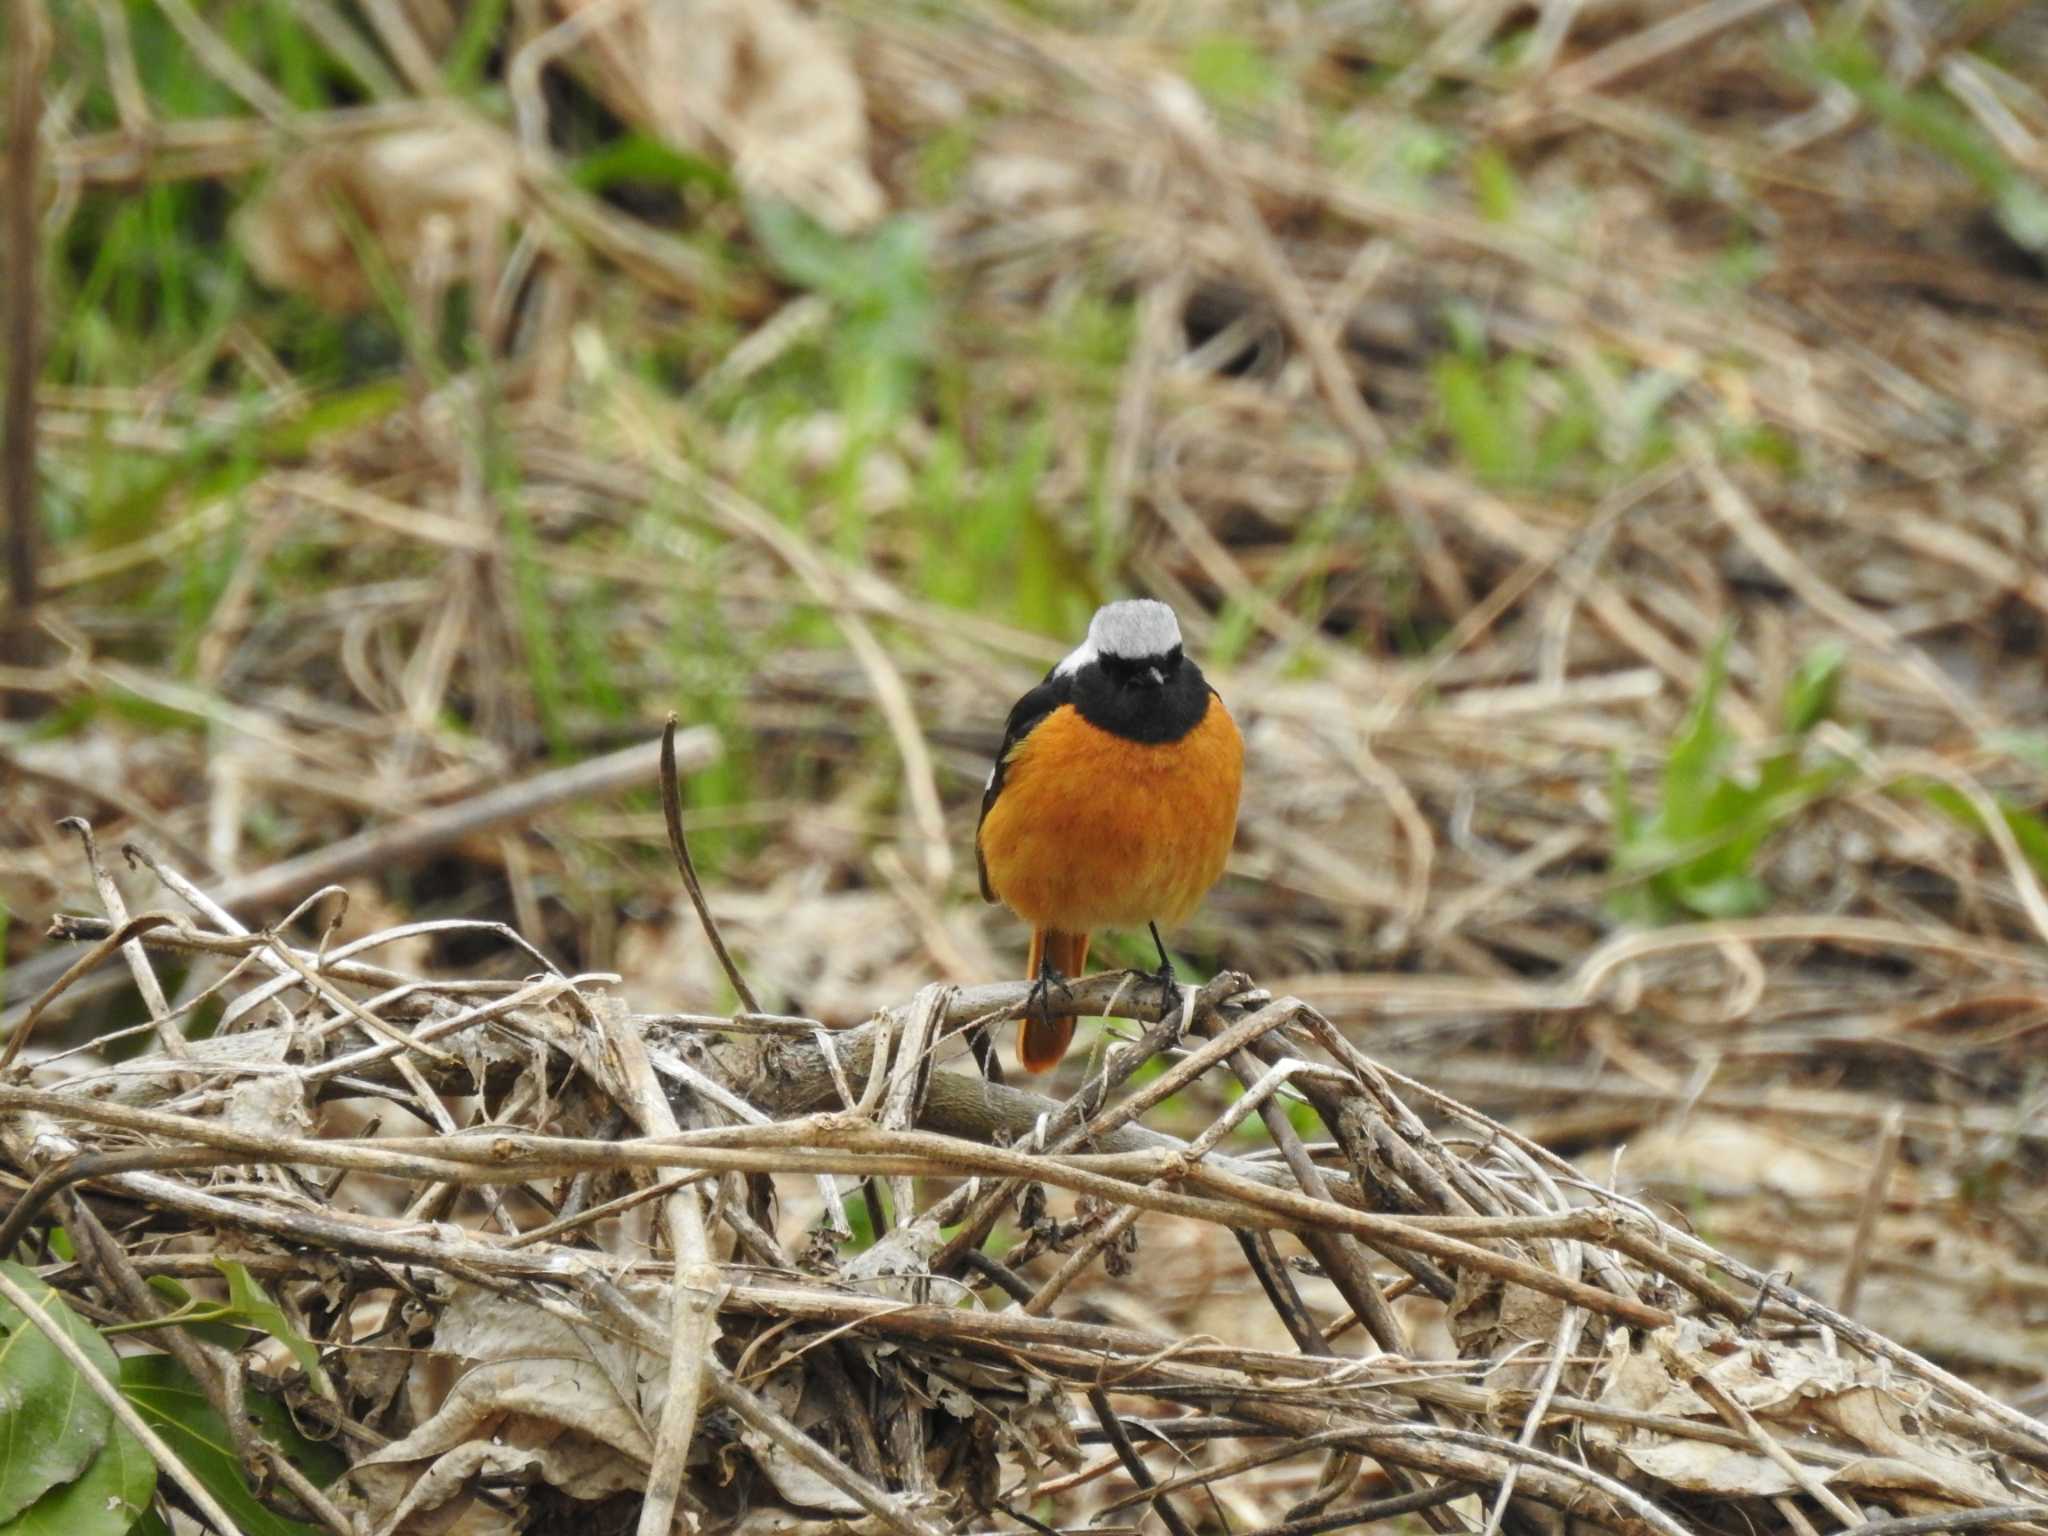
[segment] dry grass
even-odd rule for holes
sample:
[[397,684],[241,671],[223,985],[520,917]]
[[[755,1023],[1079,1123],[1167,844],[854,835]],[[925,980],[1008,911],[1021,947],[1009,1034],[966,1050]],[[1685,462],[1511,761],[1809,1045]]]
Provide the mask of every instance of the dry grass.
[[[302,981],[246,1015],[209,986],[286,939],[167,950],[165,1003],[220,1027],[194,1066],[108,1067],[118,1103],[203,1105],[215,1118],[68,1128],[93,1148],[203,1141],[256,1172],[109,1175],[147,1263],[193,1268],[188,1233],[228,1234],[353,1372],[375,1276],[456,1274],[427,1304],[476,1361],[497,1358],[463,1286],[502,1280],[523,1308],[596,1307],[629,1340],[666,1294],[592,1288],[667,1277],[671,1237],[627,1224],[509,1249],[514,1235],[626,1188],[615,1114],[657,1138],[645,1082],[590,1054],[605,1030],[660,1018],[654,1071],[702,1070],[781,1116],[824,1111],[763,1093],[726,987],[660,863],[643,723],[678,705],[697,726],[689,818],[725,929],[762,1004],[850,1033],[935,980],[970,990],[1017,966],[1017,935],[975,901],[964,850],[1002,709],[1104,591],[1170,597],[1246,730],[1253,758],[1238,857],[1185,946],[1286,998],[1260,1045],[1318,1063],[1286,1088],[1327,1188],[1282,1243],[1309,1319],[1326,1330],[1354,1304],[1333,1276],[1399,1278],[1400,1242],[1365,1253],[1327,1206],[1491,1221],[1572,1210],[1476,1247],[1598,1288],[1519,1313],[1469,1253],[1429,1271],[1475,1294],[1402,1300],[1400,1359],[1342,1333],[1330,1366],[1279,1325],[1230,1230],[1275,1225],[1189,1174],[1178,1187],[1218,1209],[1148,1212],[1031,1332],[967,1338],[965,1318],[1024,1318],[980,1272],[981,1308],[916,1333],[933,1299],[854,1314],[904,1283],[728,1273],[702,1423],[739,1436],[763,1483],[689,1483],[724,1514],[791,1505],[789,1463],[727,1421],[745,1384],[921,1521],[921,1479],[1072,1525],[1130,1491],[1116,1451],[1087,1445],[1026,1510],[1023,1477],[1069,1448],[1052,1405],[1111,1376],[1117,1414],[1195,1417],[1162,1481],[1253,1453],[1247,1428],[1364,1436],[1245,1468],[1171,1499],[1194,1525],[1270,1526],[1322,1488],[1332,1512],[1443,1478],[1492,1490],[1519,1440],[1610,1476],[1689,1528],[1800,1530],[1999,1499],[1953,1464],[1977,1444],[2017,1502],[2038,1493],[2040,1448],[1957,1382],[2038,1411],[2048,1310],[2043,638],[2048,622],[2048,377],[2041,364],[2048,43],[2030,7],[1827,9],[1711,2],[1297,16],[847,6],[762,45],[818,107],[818,138],[743,120],[674,123],[659,36],[509,32],[504,98],[428,99],[416,70],[458,46],[430,4],[368,7],[381,83],[331,111],[265,99],[196,119],[128,91],[111,36],[58,58],[120,98],[118,127],[74,120],[57,70],[45,129],[51,224],[88,217],[138,187],[228,187],[275,244],[342,200],[364,229],[265,269],[329,301],[371,294],[399,355],[344,391],[297,371],[259,315],[137,381],[66,376],[42,390],[44,484],[73,533],[44,552],[43,654],[0,678],[66,734],[10,733],[0,835],[10,1028],[78,954],[41,936],[47,912],[107,910],[60,815],[142,845],[250,926],[341,880],[355,903],[332,944],[425,915],[508,923],[533,949],[472,929],[407,933],[382,971],[327,984],[412,1031],[524,986],[521,1002],[345,1107],[308,1075],[365,1026]],[[1592,1399],[1676,1382],[1708,1358],[1834,1375],[1778,1418],[1729,1388],[1816,1469],[1903,1453],[1842,1403],[1923,1406],[1930,1482],[1909,1494],[1853,1476],[1720,1508],[1631,1457],[1629,1434],[1755,1450],[1757,1429],[1700,1392],[1645,1431],[1602,1430]],[[689,1098],[696,1163],[644,1149],[637,1167],[774,1170],[782,1225],[711,1226],[719,1263],[777,1266],[818,1212],[817,1167],[919,1179],[905,1202],[944,1199],[986,1124],[915,1144],[917,1076],[902,1066],[869,1116],[804,1122],[806,1156]],[[592,105],[849,235],[779,236],[734,195],[594,198],[548,121]],[[1057,1218],[1022,1271],[1035,1290],[1161,1170],[1028,1153]],[[207,1142],[266,1078],[224,1065],[249,1027],[305,1035],[284,1074],[328,1154]],[[340,1305],[292,1268],[304,1239],[251,1215],[304,1195],[341,1166]],[[408,1206],[378,1159],[404,1156],[472,1247],[445,1264],[363,1235]],[[145,1018],[110,962],[64,989],[37,1046]],[[495,1202],[455,1154],[382,1143],[439,1119],[517,1133]],[[1149,1109],[1148,1124],[1192,1140],[1241,1100],[1225,1064]],[[1576,1473],[1525,1460],[1517,1499],[1577,1498],[1599,1524],[1655,1523]],[[1383,1117],[1419,1161],[1374,1164],[1337,1106]],[[953,1371],[1010,1419],[952,1419],[926,1371]],[[403,1438],[424,1420],[391,1378],[358,1423]],[[1284,1116],[1221,1147],[1300,1196],[1269,1148]],[[227,932],[138,871],[125,900]],[[94,519],[89,490],[105,457],[138,513]],[[331,903],[280,929],[315,964]],[[928,255],[891,266],[891,235],[913,213]],[[1228,1030],[1257,1008],[1213,994],[1202,1025]],[[1628,1294],[1680,1331],[1626,1332]],[[325,159],[252,186],[304,139]],[[540,980],[534,953],[608,983]],[[849,1391],[874,1428],[817,1406]]]
[[[368,959],[408,929],[320,949],[152,916],[60,920],[59,937],[96,940],[88,964],[122,951],[148,994],[153,949],[234,957],[223,1032],[186,1043],[174,1009],[152,1003],[167,1049],[118,1066],[45,1059],[36,1086],[0,1089],[11,1158],[36,1179],[13,1201],[0,1246],[60,1216],[79,1258],[45,1269],[59,1286],[87,1282],[138,1322],[167,1315],[149,1275],[205,1283],[227,1255],[287,1299],[300,1370],[268,1362],[298,1418],[324,1427],[352,1468],[334,1494],[293,1490],[331,1529],[413,1529],[429,1508],[492,1529],[552,1528],[544,1505],[490,1498],[470,1478],[517,1471],[585,1504],[643,1488],[642,1527],[663,1530],[678,1499],[720,1529],[827,1528],[846,1518],[914,1535],[1025,1513],[1042,1496],[1062,1523],[1142,1506],[1178,1532],[1216,1517],[1319,1529],[1427,1509],[1456,1525],[1564,1514],[1630,1533],[1946,1518],[2037,1531],[2048,1440],[2038,1421],[1818,1300],[1715,1249],[1525,1137],[1364,1055],[1316,1009],[1226,973],[1161,1017],[1144,979],[1112,974],[1082,986],[1080,1007],[1159,1020],[1106,1055],[1066,1103],[958,1071],[960,1038],[1028,1007],[1026,985],[935,986],[850,1031],[788,1018],[634,1015],[607,978],[546,971],[522,983],[435,983]],[[829,1221],[795,1251],[776,1234],[801,1209],[840,1212],[846,1178],[860,1183],[873,1242],[836,1257]],[[1224,1078],[1245,1090],[1190,1142],[1138,1128],[1146,1113]],[[227,1423],[241,1421],[243,1381],[216,1349],[161,1331]],[[1260,1317],[1205,1234],[1233,1238],[1272,1315]],[[1219,1151],[1255,1115],[1273,1143],[1265,1154]],[[1867,1219],[1851,1252],[1860,1269],[1892,1241]],[[380,1339],[424,1352],[396,1385]],[[1894,1112],[1870,1198],[1881,1201],[1901,1122]],[[168,870],[172,887],[215,924],[225,914]],[[1194,1248],[1207,1272],[1195,1286],[1173,1279]],[[1077,1307],[1063,1298],[1099,1262],[1104,1272]],[[1293,1104],[1311,1108],[1321,1141],[1303,1141]],[[1011,1233],[999,1258],[982,1249],[999,1222]]]

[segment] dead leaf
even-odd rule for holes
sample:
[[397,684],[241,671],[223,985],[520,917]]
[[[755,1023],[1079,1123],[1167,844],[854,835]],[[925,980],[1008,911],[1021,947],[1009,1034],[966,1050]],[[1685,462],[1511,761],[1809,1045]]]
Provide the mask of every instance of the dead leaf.
[[1700,1441],[1672,1438],[1653,1445],[1627,1445],[1621,1451],[1634,1468],[1676,1489],[1696,1493],[1766,1497],[1798,1492],[1798,1484],[1781,1466],[1761,1453]]
[[344,312],[367,307],[377,292],[364,265],[364,246],[375,249],[401,283],[432,288],[453,280],[495,245],[522,203],[512,143],[483,125],[450,116],[315,146],[285,161],[261,196],[241,210],[234,223],[235,234],[258,278],[271,286],[300,293],[326,308]]
[[1622,1167],[1636,1184],[1656,1183],[1715,1191],[1760,1190],[1800,1199],[1848,1198],[1859,1195],[1868,1177],[1868,1168],[1826,1153],[1762,1120],[1696,1114],[1677,1125],[1659,1125],[1631,1141]]
[[963,1288],[951,1280],[935,1282],[930,1272],[930,1260],[946,1240],[943,1232],[932,1221],[921,1219],[894,1230],[867,1249],[849,1257],[839,1266],[840,1279],[876,1294],[921,1303],[954,1298]]
[[502,1484],[516,1481],[540,1459],[533,1452],[515,1447],[479,1442],[461,1446],[440,1459],[417,1480],[390,1476],[396,1469],[366,1465],[350,1475],[364,1493],[363,1503],[379,1522],[374,1526],[376,1536],[511,1536],[528,1524],[522,1500],[505,1501],[501,1494],[488,1502],[473,1496],[474,1481],[487,1474]]
[[[756,892],[734,890],[724,895],[718,916],[726,943],[743,958],[748,983],[766,1007],[793,1007],[825,1020],[866,1018],[873,995],[907,995],[930,979],[930,961],[915,925],[904,922],[899,901],[887,891],[827,889],[822,862],[781,876],[770,888]],[[619,963],[685,1005],[721,1006],[727,983],[684,900],[677,899],[679,929],[632,925],[621,932]]]
[[302,1137],[315,1122],[307,1106],[303,1080],[294,1071],[284,1070],[239,1078],[228,1091],[221,1118],[230,1129],[269,1136]]
[[[868,166],[869,134],[862,86],[837,40],[820,24],[783,0],[650,0],[633,14],[594,33],[589,46],[599,65],[596,87],[620,115],[667,141],[697,153],[723,157],[745,190],[793,202],[830,229],[849,234],[873,224],[884,211],[885,197]],[[581,11],[589,0],[564,0],[565,13]]]
[[1864,1448],[1878,1454],[1868,1463],[1854,1464],[1863,1469],[1858,1480],[1873,1486],[1963,1496],[1971,1501],[1992,1504],[2006,1501],[2010,1494],[1956,1442],[1930,1431],[1924,1423],[1910,1434],[1902,1422],[1907,1409],[1893,1396],[1872,1386],[1861,1386],[1814,1402],[1814,1417]]
[[[1879,1365],[1825,1353],[1818,1341],[1741,1339],[1688,1318],[1637,1343],[1618,1331],[1606,1341],[1600,1401],[1603,1405],[1726,1427],[1722,1417],[1693,1384],[1687,1366],[1743,1407],[1820,1481],[1856,1494],[1920,1493],[1952,1505],[1996,1503],[2004,1495],[1995,1480],[1971,1459],[1969,1446],[1924,1424],[1908,1435],[1902,1417],[1911,1410],[1889,1389]],[[1588,1447],[1616,1455],[1637,1471],[1680,1491],[1735,1497],[1763,1497],[1797,1492],[1798,1482],[1762,1449],[1738,1448],[1656,1431],[1588,1421],[1583,1430]]]
[[[447,1505],[479,1470],[514,1471],[552,1485],[573,1497],[593,1500],[642,1487],[653,1449],[649,1421],[658,1410],[650,1384],[663,1377],[659,1363],[608,1333],[576,1326],[548,1311],[471,1286],[458,1287],[438,1319],[428,1359],[461,1361],[466,1368],[408,1435],[363,1459],[358,1484],[368,1510],[389,1529]],[[479,1449],[494,1455],[480,1462]]]
[[1514,1357],[1512,1362],[1488,1377],[1494,1387],[1531,1386],[1543,1370],[1543,1360],[1557,1341],[1564,1304],[1557,1299],[1470,1268],[1460,1273],[1456,1292],[1448,1307],[1447,1321],[1459,1355],[1467,1359]]
[[779,1496],[785,1503],[800,1509],[826,1511],[841,1515],[858,1515],[863,1511],[860,1504],[765,1435],[749,1427],[742,1427],[740,1437]]

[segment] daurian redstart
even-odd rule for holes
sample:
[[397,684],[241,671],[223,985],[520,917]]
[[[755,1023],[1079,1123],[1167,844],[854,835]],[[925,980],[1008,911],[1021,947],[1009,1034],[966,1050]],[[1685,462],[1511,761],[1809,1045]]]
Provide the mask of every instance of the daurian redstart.
[[[1175,614],[1164,602],[1141,599],[1111,603],[1095,613],[1085,640],[1015,704],[985,790],[976,842],[982,894],[1032,924],[1030,976],[1042,987],[1079,975],[1095,928],[1148,926],[1160,951],[1163,980],[1172,974],[1156,924],[1183,922],[1221,875],[1233,841],[1242,775],[1242,738],[1221,700],[1184,649]],[[1038,1012],[1023,1020],[1018,1057],[1027,1071],[1044,1071],[1062,1059],[1076,1018],[1053,1014],[1041,991]]]

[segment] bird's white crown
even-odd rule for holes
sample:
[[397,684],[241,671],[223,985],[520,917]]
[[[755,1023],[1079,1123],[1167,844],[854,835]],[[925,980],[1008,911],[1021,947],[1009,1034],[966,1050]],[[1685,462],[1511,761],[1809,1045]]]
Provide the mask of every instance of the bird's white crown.
[[1093,616],[1085,641],[1059,663],[1055,674],[1069,677],[1088,664],[1106,655],[1128,660],[1162,656],[1183,644],[1175,613],[1166,603],[1151,599],[1129,599],[1106,604]]
[[1183,642],[1174,611],[1166,603],[1151,599],[1134,599],[1110,603],[1098,610],[1089,627],[1088,642],[1100,654],[1133,660],[1165,655]]

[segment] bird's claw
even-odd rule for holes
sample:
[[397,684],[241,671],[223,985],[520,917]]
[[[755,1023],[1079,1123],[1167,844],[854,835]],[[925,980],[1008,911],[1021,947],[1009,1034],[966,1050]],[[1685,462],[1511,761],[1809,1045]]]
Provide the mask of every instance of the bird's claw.
[[[1159,986],[1162,1020],[1174,1018],[1184,1013],[1182,990],[1177,983],[1175,969],[1155,925],[1148,925],[1161,963],[1156,971],[1141,973]],[[1173,1043],[1178,1043],[1180,1025],[1176,1025]]]
[[1049,1026],[1052,1016],[1050,994],[1057,990],[1066,1004],[1072,1004],[1072,991],[1067,979],[1045,961],[1041,961],[1039,972],[1026,999],[1025,1010],[1028,1015],[1034,1008],[1040,1023]]
[[[1162,1020],[1173,1019],[1177,1021],[1184,1011],[1183,990],[1177,982],[1174,969],[1169,960],[1156,971],[1145,973],[1148,979],[1156,983],[1160,990],[1160,1006]],[[1176,1022],[1175,1038],[1177,1043],[1179,1027]]]

